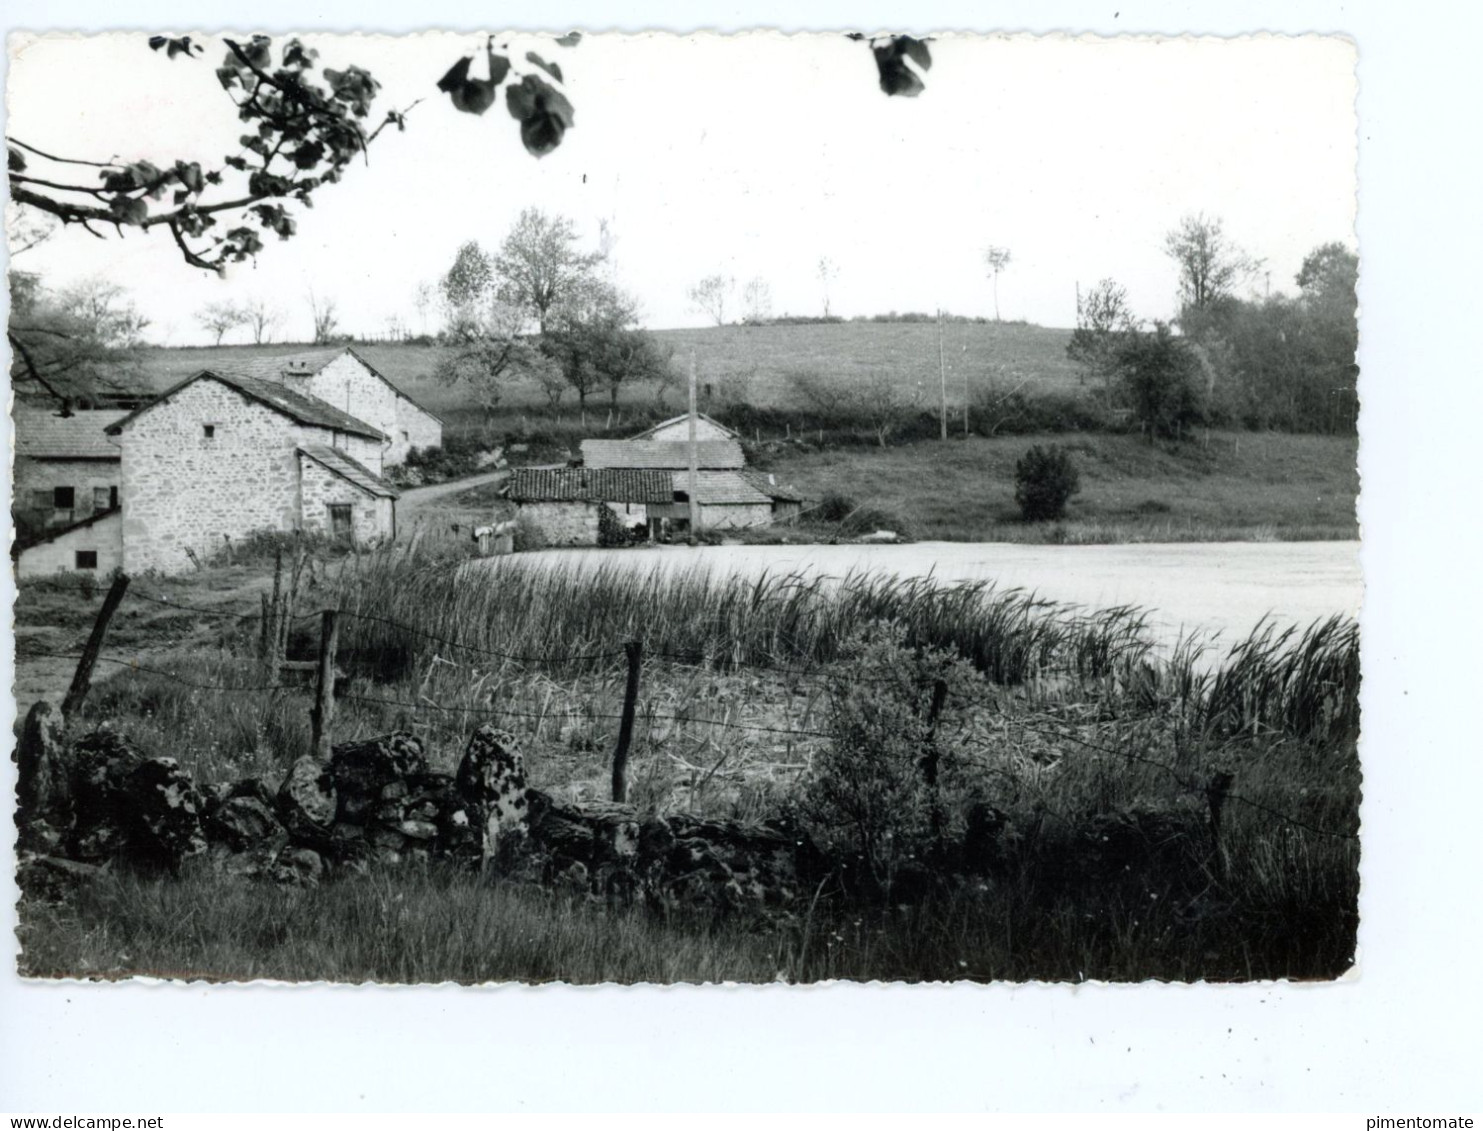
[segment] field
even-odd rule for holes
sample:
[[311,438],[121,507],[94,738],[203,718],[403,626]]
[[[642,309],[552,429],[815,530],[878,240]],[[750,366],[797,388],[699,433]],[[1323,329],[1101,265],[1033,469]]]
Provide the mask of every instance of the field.
[[[34,975],[328,978],[347,981],[973,979],[1332,978],[1351,964],[1357,919],[1357,638],[1341,620],[1288,636],[1261,631],[1208,671],[1186,654],[1151,653],[1138,610],[1076,613],[989,588],[858,577],[830,588],[789,576],[727,582],[702,575],[573,570],[511,559],[484,585],[455,562],[418,561],[401,552],[327,562],[305,606],[339,606],[346,681],[337,712],[337,741],[404,729],[423,741],[434,769],[451,770],[477,720],[490,717],[519,736],[530,784],[571,801],[605,798],[624,680],[621,640],[645,640],[628,800],[640,816],[687,812],[711,819],[794,821],[820,853],[820,880],[780,909],[651,909],[592,892],[481,877],[436,864],[333,874],[309,890],[223,879],[197,857],[174,879],[114,871],[58,902],[28,901],[21,907],[22,971]],[[308,743],[308,693],[257,690],[252,610],[258,583],[234,570],[138,584],[125,609],[163,600],[210,608],[190,633],[121,636],[120,647],[154,649],[140,668],[116,670],[94,690],[81,726],[109,721],[147,754],[175,756],[199,786],[257,777],[274,784]],[[39,590],[21,619],[42,620],[59,594]],[[290,641],[291,654],[313,653],[312,617]],[[937,681],[946,691],[925,723]],[[930,788],[920,765],[934,751]]]
[[[1010,437],[901,444],[884,450],[862,446],[785,453],[768,465],[781,478],[815,500],[835,492],[895,519],[901,533],[923,540],[1101,542],[1149,541],[1154,542],[1259,540],[1305,541],[1358,538],[1355,500],[1359,489],[1356,438],[1215,432],[1203,443],[1150,445],[1137,436],[1103,434],[1056,437]],[[1015,463],[1033,443],[1058,442],[1071,450],[1081,476],[1081,492],[1071,500],[1064,523],[1021,523],[1014,500]]]
[[[791,378],[798,373],[816,373],[844,378],[883,371],[898,374],[904,386],[924,386],[935,398],[939,381],[936,325],[911,323],[846,323],[819,325],[739,327],[657,331],[661,343],[674,349],[675,365],[683,375],[694,352],[703,399],[712,404],[742,400],[764,407],[789,407],[792,403]],[[1011,324],[948,323],[944,328],[950,399],[960,404],[965,377],[971,391],[1012,386],[1026,380],[1030,389],[1068,391],[1077,387],[1077,372],[1064,354],[1070,331]],[[408,394],[438,414],[467,409],[463,393],[431,379],[441,347],[430,344],[356,344],[353,348]],[[145,349],[141,359],[143,376],[151,387],[162,388],[213,365],[230,365],[233,358],[281,354],[314,346],[275,345]],[[534,382],[513,381],[497,416],[512,428],[522,415],[537,418],[545,415],[545,399]],[[651,403],[652,388],[625,390],[618,402],[632,411]],[[590,406],[601,420],[609,402],[605,392],[594,397]],[[684,399],[683,389],[669,393],[669,403],[677,412]],[[568,394],[564,412],[574,415],[576,395]]]

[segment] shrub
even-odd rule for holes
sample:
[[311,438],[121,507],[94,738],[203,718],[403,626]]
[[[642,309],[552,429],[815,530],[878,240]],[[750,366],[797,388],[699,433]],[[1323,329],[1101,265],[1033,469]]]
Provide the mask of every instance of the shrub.
[[825,495],[813,512],[813,517],[820,521],[829,522],[842,522],[859,507],[856,501],[850,497],[837,493],[830,493]]
[[848,644],[846,661],[830,684],[828,713],[831,745],[816,755],[800,801],[800,812],[815,842],[831,857],[859,862],[854,882],[864,886],[857,894],[890,897],[928,879],[934,864],[943,859],[970,806],[970,789],[950,748],[934,748],[932,708],[936,684],[943,682],[950,703],[963,688],[968,666],[940,650],[908,647],[904,628],[891,623],[856,637]]
[[877,531],[888,531],[893,532],[906,541],[915,538],[915,530],[913,524],[898,513],[883,508],[866,505],[854,510],[840,525],[841,533],[854,536],[868,535]]
[[598,509],[599,528],[598,533],[598,546],[603,547],[619,547],[628,545],[631,540],[628,531],[611,508],[603,504],[599,504]]
[[516,517],[516,524],[513,534],[513,548],[516,553],[540,550],[548,546],[549,542],[542,528],[527,515],[522,513]]
[[1070,454],[1058,446],[1043,448],[1036,444],[1017,461],[1015,498],[1024,521],[1031,522],[1063,518],[1068,500],[1080,490],[1079,477]]

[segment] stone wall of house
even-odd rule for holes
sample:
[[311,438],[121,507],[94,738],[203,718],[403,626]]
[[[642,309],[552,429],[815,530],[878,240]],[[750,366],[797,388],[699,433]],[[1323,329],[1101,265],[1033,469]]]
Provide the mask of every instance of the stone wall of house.
[[329,470],[322,464],[307,455],[300,455],[302,524],[305,530],[330,535],[332,530],[329,506],[347,504],[352,507],[352,525],[355,541],[363,546],[393,537],[393,500],[372,494]]
[[719,530],[768,525],[772,522],[772,507],[770,503],[747,504],[700,505],[700,515],[702,528]]
[[599,529],[598,504],[587,502],[539,502],[520,504],[520,515],[537,525],[550,545],[597,545]]
[[325,429],[316,426],[300,425],[298,431],[300,445],[323,444],[337,449],[363,465],[366,469],[379,476],[384,472],[384,454],[387,449],[383,442],[366,437],[344,432]]
[[[110,505],[110,489],[117,489],[122,479],[119,460],[85,459],[39,459],[17,456],[14,465],[13,509],[28,513],[45,525],[64,525],[84,519]],[[54,490],[59,487],[71,487],[74,492],[74,506],[70,509],[54,508]]]
[[[118,512],[85,526],[69,531],[48,542],[37,544],[25,550],[19,555],[16,566],[17,576],[22,579],[51,576],[60,573],[90,573],[102,578],[123,566],[122,521]],[[80,551],[92,551],[97,555],[95,568],[78,569],[76,554]]]
[[439,420],[405,397],[397,397],[397,420],[393,430],[388,433],[393,437],[393,442],[387,453],[387,465],[395,465],[404,462],[408,451],[413,447],[421,449],[441,447],[443,440],[443,426]]
[[647,504],[610,502],[605,504],[619,519],[622,524],[626,527],[646,525],[649,519]]
[[285,384],[294,390],[319,399],[384,433],[389,440],[373,462],[354,456],[379,474],[383,468],[402,464],[410,447],[432,447],[441,445],[441,424],[419,408],[378,377],[347,350],[315,373],[306,377],[285,376]]
[[[226,535],[236,539],[256,530],[293,530],[299,515],[297,449],[303,430],[287,417],[213,379],[203,377],[131,421],[122,432],[121,493],[124,570],[132,575],[152,570],[175,574],[192,568],[186,549],[203,556],[221,549]],[[314,443],[329,443],[328,431],[312,430]],[[206,424],[213,425],[214,435],[208,438],[203,431]]]

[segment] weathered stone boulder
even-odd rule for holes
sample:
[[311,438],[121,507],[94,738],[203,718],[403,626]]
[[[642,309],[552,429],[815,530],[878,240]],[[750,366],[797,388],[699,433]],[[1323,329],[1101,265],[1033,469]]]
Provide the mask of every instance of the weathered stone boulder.
[[403,782],[408,776],[425,772],[426,762],[421,742],[412,735],[400,732],[369,739],[334,746],[329,768],[338,800],[337,820],[365,824],[373,818],[373,811],[387,788]]
[[243,852],[269,845],[279,847],[288,840],[288,833],[278,818],[273,796],[258,779],[248,779],[238,783],[213,807],[203,821],[203,827],[209,842],[223,844],[230,852]]
[[15,818],[20,834],[21,847],[50,852],[60,848],[74,816],[63,722],[48,702],[38,701],[28,711],[13,757],[17,764],[17,803]]
[[479,837],[481,860],[486,863],[499,860],[509,863],[524,850],[528,831],[528,804],[522,755],[516,737],[487,723],[480,726],[471,738],[456,773],[455,788],[466,807],[466,812]]
[[144,760],[143,755],[123,736],[109,729],[101,729],[82,737],[73,746],[70,755],[71,772],[69,778],[73,803],[74,821],[67,854],[75,860],[92,861],[107,860],[125,850],[128,840],[130,803],[127,783],[131,774]]
[[198,798],[191,779],[173,758],[148,758],[136,766],[125,781],[130,858],[138,863],[176,870],[184,860],[205,851],[208,845],[200,823]]
[[277,815],[292,841],[316,847],[328,844],[337,811],[337,797],[333,779],[328,769],[311,755],[305,755],[295,761],[279,788],[276,798]]
[[262,877],[278,884],[301,886],[317,886],[324,875],[325,865],[320,854],[309,848],[291,845],[281,851],[272,865]]

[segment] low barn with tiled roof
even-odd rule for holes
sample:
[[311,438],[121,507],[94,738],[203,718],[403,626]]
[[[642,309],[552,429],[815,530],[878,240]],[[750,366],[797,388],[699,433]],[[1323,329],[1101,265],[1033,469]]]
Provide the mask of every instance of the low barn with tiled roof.
[[648,524],[651,509],[672,504],[672,477],[667,471],[646,469],[598,469],[583,468],[514,468],[504,494],[520,509],[521,516],[536,526],[551,545],[598,545],[601,526],[600,509],[606,507],[628,528]]

